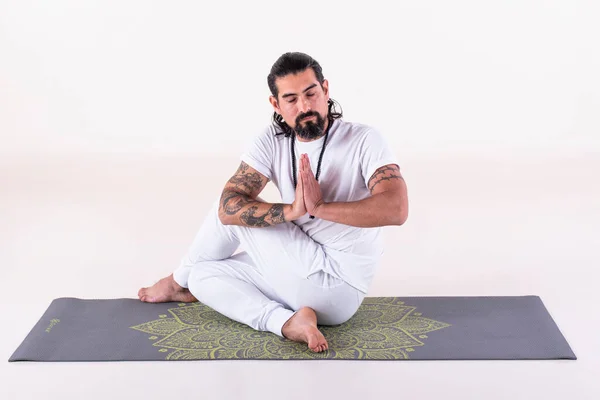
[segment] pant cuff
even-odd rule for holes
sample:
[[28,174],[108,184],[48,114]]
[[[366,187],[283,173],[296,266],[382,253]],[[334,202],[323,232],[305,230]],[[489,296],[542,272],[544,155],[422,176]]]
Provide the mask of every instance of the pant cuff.
[[173,273],[173,278],[175,282],[179,285],[184,288],[188,288],[188,281],[191,270],[191,268],[189,267],[180,266],[180,267],[176,269]]
[[296,312],[283,308],[285,307],[279,307],[273,310],[266,324],[267,330],[281,337],[284,337],[281,331],[283,326]]

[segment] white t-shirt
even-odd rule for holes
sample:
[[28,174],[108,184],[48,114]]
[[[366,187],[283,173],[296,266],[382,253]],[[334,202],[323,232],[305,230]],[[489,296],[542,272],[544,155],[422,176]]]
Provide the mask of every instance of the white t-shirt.
[[[361,200],[370,196],[367,184],[375,170],[387,164],[399,165],[396,158],[380,133],[370,126],[336,119],[331,126],[318,180],[325,202],[349,202]],[[383,251],[383,241],[381,235],[381,228],[360,228],[324,220],[317,218],[311,220],[307,214],[294,222],[311,238],[322,245],[331,262],[325,270],[366,294]],[[279,191],[284,204],[292,204],[295,198],[291,152],[291,138],[275,134],[281,130],[273,122],[253,142],[241,157],[243,161],[272,181]],[[309,142],[301,142],[295,139],[296,169],[298,175],[300,155],[305,153],[309,156],[311,168],[316,176],[319,157],[325,136],[317,140]]]

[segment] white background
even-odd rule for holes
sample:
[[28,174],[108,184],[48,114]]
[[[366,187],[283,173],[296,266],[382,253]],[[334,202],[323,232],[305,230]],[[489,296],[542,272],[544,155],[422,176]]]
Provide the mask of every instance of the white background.
[[392,145],[401,151],[445,149],[494,149],[501,147],[600,149],[600,98],[600,53],[598,49],[598,6],[596,2],[566,1],[423,1],[392,5],[383,1],[356,2],[348,1],[305,2],[290,4],[283,2],[216,2],[82,1],[0,1],[0,89],[0,128],[1,152],[79,153],[84,152],[184,152],[196,155],[237,151],[240,141],[263,127],[271,111],[266,77],[273,62],[285,51],[304,51],[317,59],[331,83],[331,95],[343,105],[347,118],[378,126],[388,135]]
[[[0,1],[0,263],[2,283],[2,355],[6,361],[55,297],[109,298],[134,297],[139,286],[151,284],[175,268],[209,206],[237,166],[242,147],[268,123],[272,112],[266,78],[272,63],[285,51],[303,51],[318,59],[330,84],[331,94],[343,107],[345,119],[378,127],[399,157],[409,190],[411,213],[405,226],[385,228],[387,252],[369,296],[506,295],[539,295],[576,353],[579,361],[477,362],[256,362],[3,364],[0,397],[10,399],[48,398],[57,399],[192,396],[214,398],[304,398],[308,397],[385,398],[392,396],[505,399],[559,398],[588,399],[600,397],[597,292],[600,238],[600,50],[600,6],[594,1],[453,1],[386,2],[382,1],[267,2],[35,1]],[[276,191],[269,185],[265,198],[276,200]]]

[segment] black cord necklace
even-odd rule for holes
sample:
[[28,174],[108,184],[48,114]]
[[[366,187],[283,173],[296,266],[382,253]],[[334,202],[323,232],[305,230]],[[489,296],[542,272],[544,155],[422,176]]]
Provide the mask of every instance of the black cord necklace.
[[[328,116],[328,126],[325,135],[324,140],[320,154],[317,167],[317,171],[315,177],[316,181],[318,181],[320,174],[322,161],[327,142],[329,131],[333,123],[333,119]],[[296,167],[295,144],[295,137],[296,133],[294,132],[291,138],[291,153],[293,172],[294,190],[297,186],[297,171]],[[316,218],[310,214],[310,218],[312,219]]]

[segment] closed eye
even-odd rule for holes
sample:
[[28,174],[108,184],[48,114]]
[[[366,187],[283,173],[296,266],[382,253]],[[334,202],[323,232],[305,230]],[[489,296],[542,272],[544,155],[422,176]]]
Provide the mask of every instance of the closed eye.
[[[287,100],[288,103],[292,103],[296,101],[297,99],[297,97],[292,97]],[[307,93],[306,97],[314,97],[316,93],[312,92],[314,93]]]

